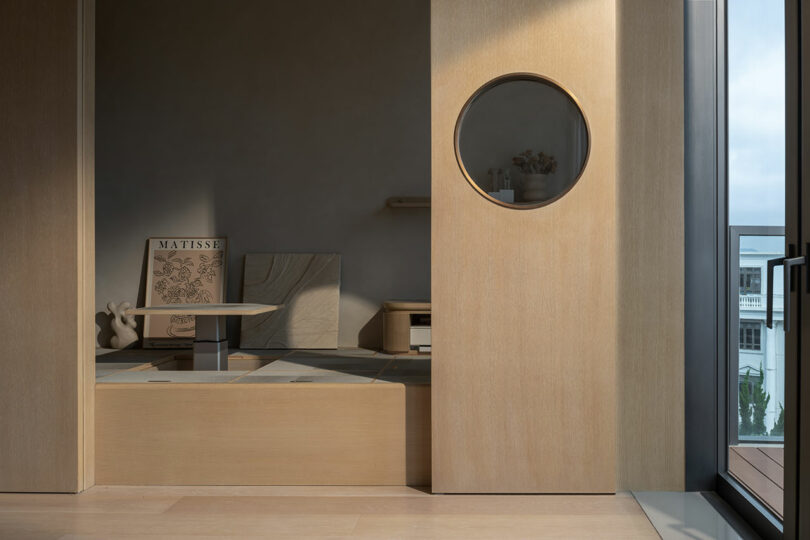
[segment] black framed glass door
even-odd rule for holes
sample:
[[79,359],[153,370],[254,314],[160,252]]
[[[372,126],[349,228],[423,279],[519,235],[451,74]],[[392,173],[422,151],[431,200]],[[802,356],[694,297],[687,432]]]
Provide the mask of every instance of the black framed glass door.
[[778,2],[767,4],[750,0],[727,0],[725,7],[727,178],[726,228],[727,232],[727,346],[727,406],[725,469],[729,476],[758,501],[763,511],[777,521],[785,519],[785,419],[794,415],[786,404],[787,335],[785,331],[789,316],[783,312],[789,301],[784,292],[782,268],[786,255],[786,231],[796,229],[790,219],[794,213],[786,207],[796,200],[787,198],[789,178],[786,173],[786,59],[785,6]]
[[803,21],[808,19],[798,0],[765,4],[748,0],[727,0],[719,11],[724,15],[725,87],[727,192],[724,226],[727,232],[726,272],[726,378],[718,388],[726,390],[725,417],[718,426],[726,431],[720,459],[721,482],[731,483],[748,503],[737,506],[750,521],[759,521],[772,536],[782,530],[785,538],[810,538],[810,486],[800,480],[810,447],[807,440],[808,401],[800,399],[810,368],[803,371],[801,359],[810,354],[810,275],[807,264],[810,253],[810,188],[806,188],[806,132],[809,117],[802,104],[810,97],[806,91],[808,52]]
[[[767,264],[769,260],[783,259],[785,254],[785,228],[781,226],[750,225],[746,226],[733,225],[729,228],[728,331],[728,473],[755,495],[779,520],[784,517],[784,432],[785,410],[785,341],[783,308],[784,304],[781,267]],[[768,288],[769,268],[773,287]]]
[[810,469],[810,399],[803,396],[810,387],[810,270],[810,110],[807,105],[810,101],[810,6],[800,0],[785,0],[786,40],[786,205],[787,213],[786,248],[796,254],[795,260],[803,262],[795,271],[785,269],[786,275],[790,274],[790,310],[784,312],[796,321],[786,332],[786,388],[788,412],[785,427],[785,504],[784,527],[785,538],[810,538],[810,481],[807,477]]

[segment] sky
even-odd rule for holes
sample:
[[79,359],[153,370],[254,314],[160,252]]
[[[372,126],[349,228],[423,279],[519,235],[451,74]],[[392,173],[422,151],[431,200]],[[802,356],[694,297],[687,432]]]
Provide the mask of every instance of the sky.
[[757,225],[784,226],[784,169],[785,165],[784,102],[784,3],[780,0],[728,0],[728,75],[729,225]]
[[762,236],[740,235],[740,253],[761,253],[776,256],[780,256],[784,254],[784,246],[785,242],[783,236]]

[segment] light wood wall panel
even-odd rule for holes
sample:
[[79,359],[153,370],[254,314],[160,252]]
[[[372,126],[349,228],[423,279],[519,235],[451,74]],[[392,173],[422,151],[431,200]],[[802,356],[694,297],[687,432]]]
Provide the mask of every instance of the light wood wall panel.
[[[432,166],[433,436],[433,491],[443,492],[612,492],[616,481],[615,373],[617,321],[615,136],[616,130],[615,2],[608,0],[433,0],[431,14],[432,108]],[[453,128],[464,101],[486,81],[509,72],[538,72],[562,83],[580,100],[592,132],[591,158],[580,182],[564,197],[548,207],[523,211],[504,209],[485,200],[467,184],[456,163],[453,150]]]
[[86,453],[92,446],[92,438],[85,440],[84,425],[92,415],[91,401],[85,402],[84,382],[92,380],[92,305],[92,186],[84,172],[92,173],[92,154],[84,156],[90,142],[84,139],[84,87],[80,76],[85,52],[82,31],[84,17],[83,2],[54,2],[23,0],[0,1],[0,67],[4,76],[0,91],[3,112],[0,116],[0,178],[3,194],[0,198],[0,227],[3,245],[0,326],[4,341],[0,363],[0,491],[37,491],[76,492],[92,481],[92,467],[85,468]]
[[78,34],[80,90],[77,115],[79,122],[77,137],[79,141],[78,156],[77,194],[79,198],[77,206],[77,254],[79,261],[77,288],[79,300],[76,323],[79,337],[77,350],[79,370],[79,386],[80,392],[79,407],[81,436],[80,440],[79,465],[81,473],[81,489],[86,489],[95,485],[95,368],[96,328],[94,316],[95,308],[95,15],[96,9],[95,0],[79,0],[81,24]]
[[98,384],[97,389],[97,480],[99,484],[206,485],[424,485],[430,484],[430,387],[394,384],[185,384],[144,383],[140,384]]
[[683,6],[681,2],[623,0],[617,4],[618,132],[618,288],[619,309],[618,324],[618,485],[620,489],[647,490],[684,490],[684,241]]

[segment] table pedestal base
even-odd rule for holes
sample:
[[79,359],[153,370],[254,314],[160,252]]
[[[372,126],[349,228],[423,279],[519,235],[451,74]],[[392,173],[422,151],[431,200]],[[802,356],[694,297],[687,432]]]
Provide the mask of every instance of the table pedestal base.
[[226,316],[214,316],[196,315],[195,332],[196,336],[193,346],[193,362],[195,371],[228,371],[228,341],[226,335]]
[[193,362],[195,371],[228,371],[228,342],[225,340],[220,342],[207,342],[195,341],[193,345]]

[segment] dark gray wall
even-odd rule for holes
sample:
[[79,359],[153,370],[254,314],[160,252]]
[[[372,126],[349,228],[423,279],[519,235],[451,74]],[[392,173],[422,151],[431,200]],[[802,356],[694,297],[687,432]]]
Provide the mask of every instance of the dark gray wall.
[[[215,2],[195,0],[97,0],[97,312],[109,301],[142,301],[145,240],[150,236],[192,236],[223,235],[229,238],[228,301],[240,301],[244,253],[253,252],[337,252],[343,255],[339,342],[343,346],[379,344],[381,301],[393,298],[429,298],[430,217],[427,210],[388,210],[384,204],[387,196],[430,194],[430,115],[429,0],[324,0]],[[238,336],[236,323],[231,321],[231,337]],[[107,332],[100,332],[100,343],[104,346]]]
[[688,0],[684,3],[685,23],[684,41],[685,55],[685,258],[685,443],[686,491],[714,491],[717,473],[725,470],[725,427],[718,424],[718,418],[725,415],[725,385],[722,392],[717,384],[725,379],[726,340],[725,287],[725,171],[725,132],[723,84],[717,77],[722,71],[723,50],[718,51],[717,46],[725,43],[725,36],[718,36],[717,2],[713,0]]

